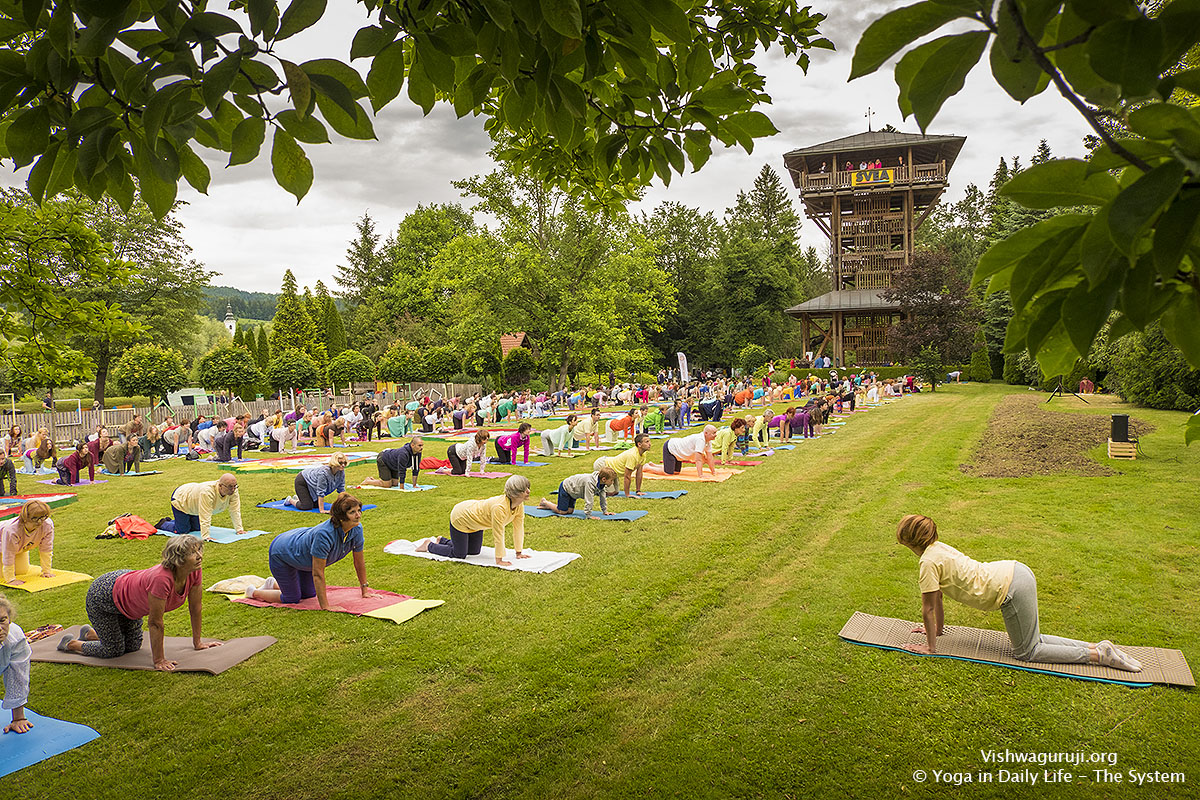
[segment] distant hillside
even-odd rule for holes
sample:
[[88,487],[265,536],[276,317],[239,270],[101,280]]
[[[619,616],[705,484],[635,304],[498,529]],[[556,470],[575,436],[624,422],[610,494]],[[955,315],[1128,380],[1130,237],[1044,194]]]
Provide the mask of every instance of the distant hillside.
[[219,286],[210,286],[205,289],[205,304],[201,312],[219,320],[224,320],[227,305],[231,305],[235,317],[240,319],[261,320],[271,320],[274,316],[278,297],[278,293],[249,292],[231,287]]

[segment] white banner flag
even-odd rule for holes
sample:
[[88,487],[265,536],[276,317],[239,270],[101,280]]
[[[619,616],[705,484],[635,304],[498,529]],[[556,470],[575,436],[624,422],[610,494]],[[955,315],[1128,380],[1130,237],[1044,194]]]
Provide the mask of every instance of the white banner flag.
[[681,382],[686,383],[690,382],[688,371],[688,367],[687,358],[685,354],[681,352],[677,353],[681,378]]

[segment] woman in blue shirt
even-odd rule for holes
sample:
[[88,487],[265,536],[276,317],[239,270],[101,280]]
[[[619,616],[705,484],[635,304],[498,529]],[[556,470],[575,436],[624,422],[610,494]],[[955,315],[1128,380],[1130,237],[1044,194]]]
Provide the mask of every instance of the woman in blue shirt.
[[331,494],[345,492],[345,469],[349,459],[343,454],[337,453],[330,455],[326,464],[307,468],[298,473],[294,482],[294,495],[286,499],[286,503],[302,511],[315,509],[325,513],[323,498]]
[[271,603],[293,604],[315,596],[322,610],[339,611],[344,609],[329,604],[326,593],[325,568],[352,553],[354,566],[362,596],[366,598],[373,597],[367,582],[364,554],[364,534],[361,526],[362,504],[356,497],[342,493],[331,505],[329,519],[314,527],[293,529],[275,537],[269,548],[269,569],[278,585],[277,589],[247,589],[245,597]]

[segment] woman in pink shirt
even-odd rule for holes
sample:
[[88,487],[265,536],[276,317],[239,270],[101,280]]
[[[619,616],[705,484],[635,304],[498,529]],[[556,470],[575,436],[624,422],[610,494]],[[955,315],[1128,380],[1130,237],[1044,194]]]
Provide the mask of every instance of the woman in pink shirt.
[[524,447],[523,462],[529,462],[530,439],[529,432],[532,427],[530,423],[521,423],[516,432],[499,436],[496,440],[496,450],[499,463],[508,464],[517,463],[516,455],[519,448]]
[[142,618],[149,616],[152,660],[155,670],[174,671],[177,662],[166,659],[164,651],[165,630],[164,615],[188,602],[193,644],[196,651],[218,646],[222,642],[202,642],[201,637],[202,573],[201,568],[203,541],[195,536],[185,535],[171,538],[163,549],[161,564],[139,571],[118,570],[104,574],[93,582],[86,595],[85,605],[91,625],[83,625],[78,640],[69,634],[61,639],[57,649],[102,658],[113,658],[140,650],[142,643]]

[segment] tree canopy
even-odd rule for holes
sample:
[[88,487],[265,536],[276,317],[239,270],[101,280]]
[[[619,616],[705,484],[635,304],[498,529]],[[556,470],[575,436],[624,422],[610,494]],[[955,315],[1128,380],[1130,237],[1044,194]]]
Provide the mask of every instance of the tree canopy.
[[300,200],[315,177],[303,146],[329,142],[328,129],[352,139],[375,139],[371,112],[377,112],[403,93],[427,115],[438,101],[451,105],[458,116],[481,115],[502,159],[536,175],[544,182],[610,205],[629,199],[656,176],[664,181],[706,162],[715,143],[752,150],[755,139],[778,132],[759,107],[769,101],[762,75],[751,60],[759,47],[779,46],[787,58],[806,70],[809,47],[833,47],[816,32],[822,17],[790,0],[643,0],[490,0],[480,3],[389,3],[361,0],[372,22],[358,31],[349,47],[350,60],[369,62],[366,75],[335,57],[291,62],[287,40],[317,23],[326,12],[326,0],[293,0],[282,12],[276,0],[236,0],[227,14],[180,0],[120,0],[110,3],[83,3],[66,0],[0,0],[8,41],[0,50],[0,114],[5,118],[4,153],[18,168],[32,164],[28,191],[39,201],[72,186],[96,200],[107,193],[127,209],[137,191],[159,217],[171,210],[180,178],[205,193],[212,177],[197,147],[228,153],[230,167],[258,159],[270,129],[270,162],[276,181]]

